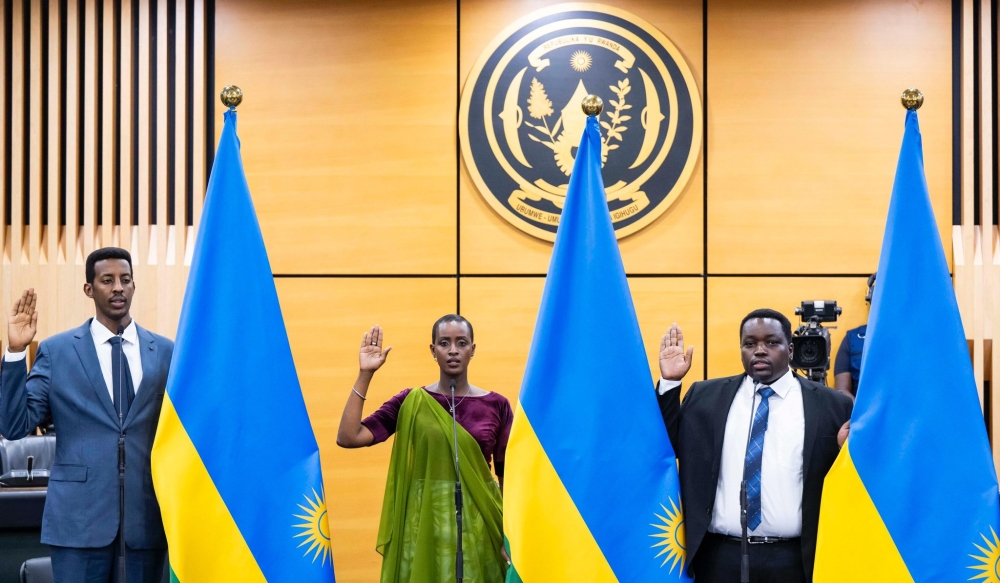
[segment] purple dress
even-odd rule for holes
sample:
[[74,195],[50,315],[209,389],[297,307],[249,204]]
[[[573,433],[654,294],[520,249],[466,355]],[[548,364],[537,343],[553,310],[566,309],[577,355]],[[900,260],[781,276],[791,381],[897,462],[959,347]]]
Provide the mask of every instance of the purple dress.
[[[498,393],[490,392],[484,396],[457,398],[456,421],[478,442],[488,466],[492,463],[498,478],[503,476],[505,453],[513,418],[513,414],[509,401]],[[371,431],[374,437],[372,445],[384,442],[395,432],[399,410],[404,400],[412,389],[405,389],[384,403],[380,408],[360,422]],[[450,412],[450,397],[427,391],[445,410]]]

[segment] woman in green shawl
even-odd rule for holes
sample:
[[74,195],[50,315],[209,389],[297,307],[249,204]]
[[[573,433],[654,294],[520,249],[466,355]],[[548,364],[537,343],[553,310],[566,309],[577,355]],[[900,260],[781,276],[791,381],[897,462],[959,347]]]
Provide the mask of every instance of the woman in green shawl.
[[[462,317],[451,313],[434,322],[430,352],[441,370],[438,382],[400,392],[367,418],[362,419],[363,406],[373,375],[385,362],[391,347],[383,348],[383,330],[377,325],[364,334],[360,349],[360,372],[351,391],[341,419],[337,444],[348,449],[381,443],[395,433],[376,548],[383,557],[381,583],[423,583],[456,581],[457,531],[455,509],[455,481],[453,415],[458,424],[459,472],[463,497],[462,532],[464,583],[502,583],[507,564],[503,550],[501,493],[505,452],[513,416],[509,401],[497,393],[485,391],[468,383],[468,365],[475,352],[472,324]],[[494,480],[490,470],[491,460],[499,482]]]

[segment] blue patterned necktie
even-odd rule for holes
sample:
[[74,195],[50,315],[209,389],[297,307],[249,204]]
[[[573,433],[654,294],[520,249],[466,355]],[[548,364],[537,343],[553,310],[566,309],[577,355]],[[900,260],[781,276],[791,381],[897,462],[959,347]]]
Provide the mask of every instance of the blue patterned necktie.
[[[120,414],[122,420],[126,419],[134,398],[134,387],[128,362],[123,353],[122,339],[119,335],[108,339],[112,349],[112,398],[115,406],[116,412]],[[123,398],[119,403],[119,389]]]
[[761,401],[756,411],[746,452],[744,474],[747,481],[747,528],[752,531],[757,528],[762,521],[761,498],[761,485],[762,461],[765,433],[767,429],[768,421],[769,405],[768,398],[776,393],[770,386],[760,387],[757,392],[761,395]]

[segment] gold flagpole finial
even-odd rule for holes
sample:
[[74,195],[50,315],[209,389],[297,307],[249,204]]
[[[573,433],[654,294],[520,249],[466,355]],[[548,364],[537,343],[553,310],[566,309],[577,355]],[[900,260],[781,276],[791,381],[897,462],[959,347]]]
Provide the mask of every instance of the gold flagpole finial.
[[924,101],[924,97],[920,90],[915,88],[908,88],[901,94],[901,102],[904,107],[909,110],[916,110],[920,108]]
[[603,101],[599,96],[592,94],[585,96],[581,104],[583,112],[589,117],[599,116],[603,109]]
[[242,90],[237,85],[227,85],[222,90],[220,94],[220,98],[223,104],[231,110],[234,110],[242,102],[243,94]]

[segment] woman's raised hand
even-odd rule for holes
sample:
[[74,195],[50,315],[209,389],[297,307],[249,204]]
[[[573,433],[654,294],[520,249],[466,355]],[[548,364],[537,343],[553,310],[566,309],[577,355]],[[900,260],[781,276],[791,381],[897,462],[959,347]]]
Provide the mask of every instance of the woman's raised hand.
[[383,350],[383,331],[380,326],[376,325],[363,335],[359,357],[360,371],[372,373],[376,371],[385,363],[388,354],[393,347],[388,347]]

